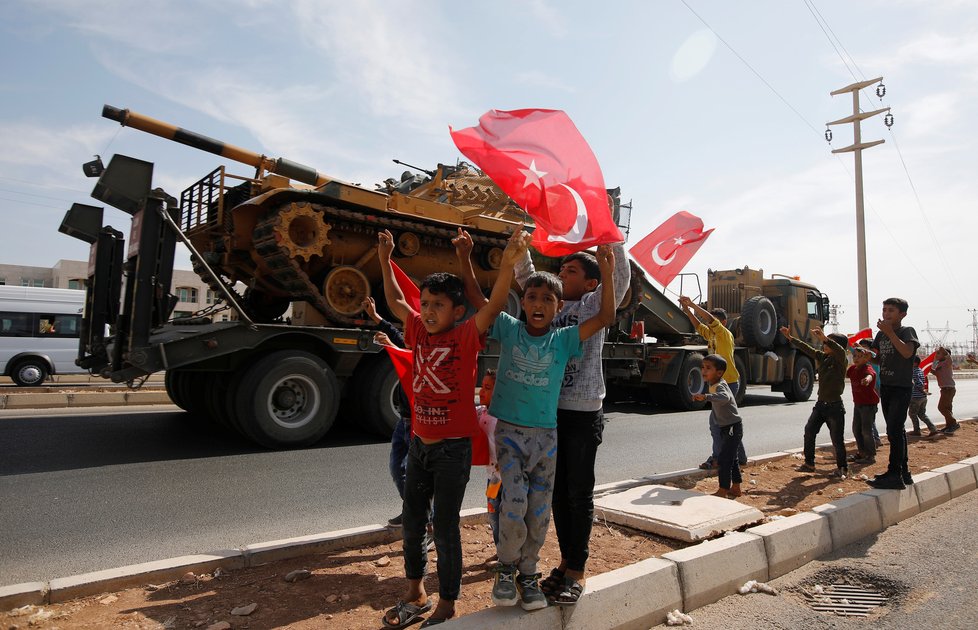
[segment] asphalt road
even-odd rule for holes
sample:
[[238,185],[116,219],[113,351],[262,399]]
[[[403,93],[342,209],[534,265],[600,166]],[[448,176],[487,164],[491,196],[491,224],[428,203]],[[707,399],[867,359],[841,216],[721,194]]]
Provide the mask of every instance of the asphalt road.
[[[29,415],[0,412],[0,585],[45,579],[159,559],[382,522],[399,512],[399,501],[387,470],[388,444],[339,426],[317,446],[295,451],[269,452],[195,422],[185,412],[102,410],[90,413],[46,411]],[[598,457],[597,482],[604,483],[696,466],[708,453],[707,412],[669,413],[638,403],[619,403],[607,408],[608,425]],[[813,403],[787,404],[782,397],[759,388],[750,390],[744,410],[746,450],[755,455],[802,445],[802,428]],[[960,380],[955,407],[960,417],[978,416],[978,380]],[[474,468],[464,506],[483,506],[484,473]]]

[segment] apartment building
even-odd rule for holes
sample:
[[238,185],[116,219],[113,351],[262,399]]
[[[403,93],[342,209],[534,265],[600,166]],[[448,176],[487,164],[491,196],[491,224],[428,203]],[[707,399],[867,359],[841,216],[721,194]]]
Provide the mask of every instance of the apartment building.
[[[6,264],[0,263],[0,285],[6,285],[78,289],[85,288],[88,262],[84,261],[61,259],[52,267],[41,267]],[[179,300],[174,311],[173,317],[187,316],[221,300],[193,271],[183,270],[174,270],[171,291]],[[217,322],[238,319],[233,310],[227,310],[216,315]]]

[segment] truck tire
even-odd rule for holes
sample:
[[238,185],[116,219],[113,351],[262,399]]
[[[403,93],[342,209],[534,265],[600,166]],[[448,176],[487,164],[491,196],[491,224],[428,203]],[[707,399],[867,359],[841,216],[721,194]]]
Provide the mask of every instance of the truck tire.
[[707,403],[694,401],[692,395],[705,392],[705,385],[702,374],[702,367],[703,355],[695,351],[687,355],[682,364],[678,381],[676,385],[668,389],[669,399],[673,407],[683,410],[692,411],[704,408]]
[[31,357],[19,361],[11,371],[10,376],[14,383],[19,386],[24,387],[39,386],[45,381],[49,373],[49,367],[46,361],[37,357]]
[[738,407],[741,406],[746,396],[747,388],[749,377],[744,361],[742,360],[740,356],[735,356],[735,365],[739,375],[740,375],[738,391],[735,397]]
[[337,414],[340,390],[335,375],[326,363],[314,355],[303,351],[285,350],[269,354],[252,364],[242,376],[236,395],[236,425],[242,428],[251,439],[268,448],[297,447],[313,444],[322,438],[332,426]]
[[795,358],[791,381],[784,390],[784,394],[787,400],[794,402],[803,402],[809,400],[813,391],[815,378],[813,365],[810,359],[804,355],[798,354]]
[[207,403],[209,392],[210,380],[207,373],[179,370],[176,382],[180,397],[185,404],[180,406],[194,416],[200,418],[209,418]]
[[773,343],[778,332],[777,323],[777,314],[774,306],[769,299],[763,296],[755,296],[745,302],[740,318],[739,325],[746,345],[757,348],[769,348]]
[[399,379],[391,361],[386,357],[386,353],[380,353],[385,355],[371,361],[357,377],[356,392],[358,414],[367,429],[389,440],[401,415],[397,406]]
[[209,420],[215,424],[225,429],[232,429],[231,415],[226,402],[228,390],[232,376],[229,372],[214,372],[206,374],[207,385],[204,403],[205,410]]
[[165,371],[164,380],[165,389],[170,400],[176,405],[182,409],[187,410],[186,402],[183,396],[183,392],[182,373],[174,369]]

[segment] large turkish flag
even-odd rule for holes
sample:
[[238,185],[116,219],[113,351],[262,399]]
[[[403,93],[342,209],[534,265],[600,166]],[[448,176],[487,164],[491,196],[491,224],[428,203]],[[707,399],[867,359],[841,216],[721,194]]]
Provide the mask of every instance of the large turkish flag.
[[682,270],[713,230],[703,231],[703,223],[701,219],[685,211],[680,211],[668,219],[651,233],[633,246],[629,251],[635,261],[664,286],[669,284]]
[[477,126],[450,132],[457,147],[534,219],[536,226],[531,244],[545,256],[560,256],[590,248],[603,243],[624,242],[623,236],[612,218],[602,172],[592,151],[572,121],[562,110],[523,109],[511,111],[491,110],[481,117]]

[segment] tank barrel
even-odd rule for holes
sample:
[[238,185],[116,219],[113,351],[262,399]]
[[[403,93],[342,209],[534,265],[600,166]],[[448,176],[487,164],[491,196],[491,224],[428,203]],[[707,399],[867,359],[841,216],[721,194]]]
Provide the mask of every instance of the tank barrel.
[[285,176],[297,181],[313,185],[322,185],[331,179],[321,175],[315,169],[283,158],[270,159],[258,153],[216,140],[207,136],[125,109],[103,105],[102,116],[126,126],[207,152]]

